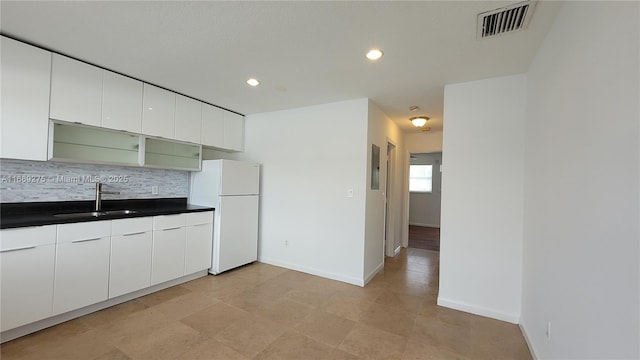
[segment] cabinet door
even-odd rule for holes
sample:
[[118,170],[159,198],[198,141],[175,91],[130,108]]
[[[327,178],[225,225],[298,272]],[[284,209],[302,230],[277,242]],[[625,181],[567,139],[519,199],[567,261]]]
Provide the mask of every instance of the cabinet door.
[[52,316],[52,308],[54,281],[54,269],[56,225],[15,229],[7,229],[0,231],[0,331],[4,331]]
[[51,131],[49,159],[54,160],[84,162],[92,162],[128,165],[137,165],[139,161],[139,150],[140,136],[111,130],[74,124],[59,123],[52,122]]
[[136,133],[141,133],[142,113],[142,105],[143,83],[139,81],[109,71],[103,70],[103,91],[102,114],[102,126],[108,128],[119,130],[123,130]]
[[223,110],[220,109],[207,104],[202,104],[202,126],[201,141],[202,145],[220,148],[224,148],[224,121]]
[[101,126],[102,91],[102,85],[103,70],[97,67],[66,57],[57,54],[53,54],[52,64],[51,89],[50,118],[60,120],[82,123],[88,125]]
[[229,150],[242,151],[244,143],[244,116],[240,115],[228,111],[224,111],[224,148]]
[[110,237],[80,240],[70,243],[58,244],[56,252],[54,303],[53,309],[54,315],[63,313],[106,300],[108,299]]
[[111,251],[109,285],[109,299],[151,286],[152,247],[153,243],[152,231],[120,235],[111,238]]
[[51,53],[2,36],[0,44],[1,50],[0,71],[2,78],[0,96],[0,158],[6,158],[43,161],[47,159],[47,148],[51,63]]
[[93,222],[58,225],[58,229],[55,269],[55,278],[53,310],[54,315],[63,313],[108,299],[110,244],[110,233],[111,225],[110,221]]
[[175,138],[175,112],[176,98],[175,93],[144,83],[143,108],[142,133],[146,135],[156,136],[171,139]]
[[199,171],[201,166],[201,145],[194,144],[162,139],[152,138],[145,137],[145,148],[143,165],[149,167],[154,167],[170,169],[178,169],[195,171]]
[[176,95],[175,129],[175,137],[177,140],[186,141],[199,144],[201,143],[202,115],[202,103],[193,99],[180,95]]
[[173,228],[153,231],[153,254],[152,263],[151,286],[180,277],[184,275],[185,259],[185,227]]
[[206,223],[197,225],[189,226],[186,229],[185,267],[185,274],[191,274],[211,267],[212,245],[212,237],[213,223]]

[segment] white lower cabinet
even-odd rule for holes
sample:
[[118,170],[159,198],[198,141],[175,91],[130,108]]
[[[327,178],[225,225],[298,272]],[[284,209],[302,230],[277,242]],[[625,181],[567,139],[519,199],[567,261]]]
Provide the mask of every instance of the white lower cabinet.
[[54,269],[56,230],[56,225],[41,226],[12,229],[4,229],[0,231],[0,332],[52,316],[52,306],[54,282]]
[[108,299],[109,273],[110,241],[111,221],[106,221],[89,222],[57,225],[57,247],[56,252],[53,315],[60,314]]
[[186,224],[187,214],[179,214],[177,215],[157,216],[153,218],[153,249],[152,262],[151,285],[155,285],[167,281],[175,279],[184,275],[185,262]]
[[112,298],[151,286],[152,246],[153,246],[152,227],[152,217],[114,220],[112,222],[110,267],[109,276],[109,298]]
[[213,212],[198,212],[196,213],[189,213],[187,220],[186,237],[185,260],[185,275],[191,274],[211,267],[212,245],[213,223]]
[[86,222],[0,230],[0,331],[4,331],[71,311],[204,270],[211,266],[213,211],[161,216]]

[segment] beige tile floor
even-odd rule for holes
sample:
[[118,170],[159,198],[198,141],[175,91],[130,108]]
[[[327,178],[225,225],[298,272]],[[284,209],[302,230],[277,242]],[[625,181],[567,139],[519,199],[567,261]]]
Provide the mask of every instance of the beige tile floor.
[[19,359],[256,359],[531,359],[528,350],[518,326],[436,306],[438,283],[438,253],[420,249],[405,249],[398,257],[386,259],[384,271],[363,288],[269,265],[257,263],[217,276],[208,276],[94,313],[4,344],[0,348],[2,360]]

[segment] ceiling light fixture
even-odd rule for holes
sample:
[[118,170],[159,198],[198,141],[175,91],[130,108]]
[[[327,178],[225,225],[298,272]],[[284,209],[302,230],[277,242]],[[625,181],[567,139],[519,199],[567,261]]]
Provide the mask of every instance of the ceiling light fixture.
[[381,50],[377,49],[374,48],[374,49],[369,50],[366,55],[367,58],[374,61],[379,59],[383,56],[383,52]]
[[251,78],[246,81],[246,83],[250,86],[255,87],[259,85],[260,83],[257,79],[253,78]]
[[416,127],[420,128],[424,126],[430,118],[425,116],[415,116],[417,117],[412,117],[409,119],[415,127]]

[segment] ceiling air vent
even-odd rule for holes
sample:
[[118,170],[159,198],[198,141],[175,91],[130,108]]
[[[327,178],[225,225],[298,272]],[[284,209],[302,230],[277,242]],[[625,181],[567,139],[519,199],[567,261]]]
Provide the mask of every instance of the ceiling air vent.
[[480,39],[517,31],[525,29],[529,23],[535,7],[535,1],[526,1],[479,14],[477,18],[477,38]]

